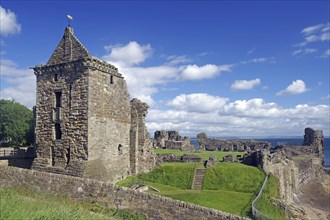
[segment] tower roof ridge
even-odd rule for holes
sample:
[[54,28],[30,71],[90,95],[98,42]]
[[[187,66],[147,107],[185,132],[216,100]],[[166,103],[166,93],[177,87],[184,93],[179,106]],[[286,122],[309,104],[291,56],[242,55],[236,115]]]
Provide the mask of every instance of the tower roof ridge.
[[84,46],[77,38],[74,34],[73,32],[73,28],[71,27],[66,27],[62,38],[47,63],[47,65],[51,65],[63,63],[87,57],[90,57],[90,53],[88,51]]

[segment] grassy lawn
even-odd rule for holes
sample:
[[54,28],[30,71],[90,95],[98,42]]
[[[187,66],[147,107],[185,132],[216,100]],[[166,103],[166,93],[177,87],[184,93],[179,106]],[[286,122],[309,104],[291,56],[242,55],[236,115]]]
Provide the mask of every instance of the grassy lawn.
[[0,202],[0,220],[13,220],[22,219],[26,220],[31,219],[55,219],[77,220],[84,219],[88,220],[91,219],[95,220],[116,219],[144,219],[144,216],[133,214],[131,212],[124,210],[107,209],[100,206],[91,204],[86,202],[80,202],[69,198],[65,196],[42,194],[31,190],[14,188],[2,188],[0,191],[1,204]]
[[257,193],[261,187],[265,176],[264,172],[259,169],[255,167],[245,165],[237,163],[217,163],[215,167],[207,168],[205,173],[204,180],[203,189],[220,190],[224,190],[240,192],[249,193]]
[[190,189],[194,172],[195,163],[163,163],[158,167],[154,170],[148,173],[139,174],[136,178],[136,176],[129,177],[122,181],[117,184],[123,186],[131,186],[137,183],[148,181],[148,182],[159,183],[165,185],[172,186],[183,189]]
[[280,208],[275,206],[270,200],[271,196],[273,198],[279,198],[280,196],[278,190],[278,185],[279,183],[277,178],[272,175],[270,175],[268,182],[263,192],[263,193],[259,199],[256,203],[256,208],[260,211],[273,219],[286,219],[284,210]]
[[249,216],[251,207],[251,203],[254,197],[256,192],[262,184],[265,174],[257,168],[236,163],[218,163],[215,167],[207,168],[205,173],[203,190],[190,190],[192,181],[191,174],[195,166],[202,164],[188,163],[163,163],[162,165],[149,173],[145,174],[140,174],[136,176],[130,177],[118,183],[121,186],[131,186],[138,183],[142,183],[153,187],[161,191],[158,194],[175,199],[189,202],[220,210],[238,215]]
[[216,157],[218,160],[222,160],[226,155],[231,154],[235,157],[238,155],[243,155],[246,153],[244,152],[231,152],[213,151],[206,151],[190,152],[186,152],[178,150],[170,149],[155,149],[155,153],[160,154],[170,154],[170,153],[174,154],[178,156],[182,156],[184,154],[189,154],[199,156],[204,160],[208,160],[211,155]]

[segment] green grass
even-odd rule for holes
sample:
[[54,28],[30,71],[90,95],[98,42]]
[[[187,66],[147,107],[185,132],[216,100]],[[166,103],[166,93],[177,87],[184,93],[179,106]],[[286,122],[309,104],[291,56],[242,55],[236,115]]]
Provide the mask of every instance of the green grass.
[[146,181],[150,182],[159,183],[166,185],[172,186],[183,189],[190,189],[191,187],[192,180],[194,169],[195,163],[163,163],[158,167],[154,170],[148,173],[144,173],[140,174],[136,177],[130,177],[118,183],[119,186],[131,186],[135,184],[142,183]]
[[177,156],[181,156],[184,154],[194,155],[199,156],[204,160],[210,159],[208,158],[211,156],[217,156],[215,157],[219,160],[222,160],[226,155],[231,154],[235,157],[238,155],[243,155],[246,153],[244,152],[231,152],[213,151],[208,151],[190,152],[186,152],[178,150],[170,149],[155,149],[155,153],[160,154],[169,154],[171,153],[176,155]]
[[272,175],[270,175],[268,182],[263,192],[263,193],[259,199],[256,203],[256,208],[261,212],[265,214],[273,219],[286,219],[284,210],[280,207],[276,206],[271,202],[270,198],[279,198],[280,196],[278,189],[279,182],[277,178]]
[[85,219],[87,220],[91,219],[95,220],[116,219],[144,219],[144,217],[140,215],[134,214],[129,211],[125,210],[108,209],[103,207],[85,202],[80,202],[69,198],[65,196],[55,195],[50,195],[38,193],[38,192],[26,189],[10,188],[2,188],[0,191],[1,204],[0,205],[0,220],[35,219],[50,219],[54,220],[61,219],[73,220],[77,219],[81,220]]
[[[191,186],[192,178],[190,178],[190,174],[195,165],[194,163],[165,163],[150,173],[142,174],[128,178],[118,183],[121,186],[131,186],[138,183],[143,183],[151,186],[159,190],[159,193],[152,191],[151,192],[179,200],[185,201],[220,210],[234,214],[250,217],[251,203],[262,184],[265,174],[257,168],[236,163],[218,163],[215,167],[207,168],[204,178],[204,186],[202,191],[198,190],[192,190],[186,186]],[[203,163],[196,163],[197,167]]]
[[249,193],[256,193],[260,189],[262,184],[265,177],[265,173],[258,168],[237,163],[218,163],[213,167],[207,168],[205,173],[204,180],[203,189],[218,190],[224,190],[240,192]]

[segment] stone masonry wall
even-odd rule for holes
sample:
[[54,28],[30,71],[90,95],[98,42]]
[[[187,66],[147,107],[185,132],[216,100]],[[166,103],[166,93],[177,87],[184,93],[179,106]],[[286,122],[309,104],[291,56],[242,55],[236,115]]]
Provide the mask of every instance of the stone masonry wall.
[[[76,161],[81,162],[88,159],[87,144],[87,75],[86,68],[81,65],[81,62],[77,61],[54,67],[43,67],[35,69],[37,80],[36,124],[36,157],[31,168],[42,170],[46,167],[51,167],[63,169]],[[60,125],[62,139],[55,139],[55,123],[61,124]],[[56,97],[55,92],[61,92],[60,106],[56,107]],[[76,171],[76,175],[82,175],[81,171]]]
[[194,146],[190,144],[190,138],[188,137],[184,137],[183,140],[181,136],[180,136],[178,131],[169,131],[161,130],[159,131],[155,131],[154,136],[154,147],[157,148],[169,149],[173,149],[190,152],[194,151]]
[[43,193],[56,194],[64,194],[76,199],[91,202],[96,202],[109,208],[128,209],[144,215],[149,219],[163,219],[170,220],[174,219],[205,220],[222,219],[231,220],[246,219],[238,216],[223,212],[217,210],[196,205],[153,194],[131,190],[126,188],[121,188],[99,181],[43,172],[32,170],[9,167],[4,167],[0,175],[0,187],[19,187],[32,189]]
[[135,98],[135,99],[131,100],[131,119],[130,142],[130,159],[131,173],[136,174],[142,172],[147,172],[151,170],[155,167],[156,161],[156,156],[153,150],[153,144],[149,137],[149,134],[145,125],[145,119],[149,106],[146,104]]
[[208,138],[206,134],[204,133],[200,133],[197,135],[198,143],[199,141],[200,150],[219,151],[242,151],[240,152],[254,150],[270,149],[271,147],[271,143],[265,141],[245,140],[231,140],[212,138]]
[[129,173],[129,139],[130,125],[131,121],[129,96],[125,80],[121,77],[97,70],[90,70],[88,74],[88,149],[89,155],[84,176],[108,182],[113,182],[125,178]]

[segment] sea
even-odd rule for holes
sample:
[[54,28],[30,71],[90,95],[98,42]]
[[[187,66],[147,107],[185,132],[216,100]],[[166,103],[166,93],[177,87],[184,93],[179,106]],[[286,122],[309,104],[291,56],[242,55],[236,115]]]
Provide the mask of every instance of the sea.
[[[260,139],[258,138],[253,140],[262,141],[266,141],[271,143],[273,147],[277,146],[278,145],[302,145],[303,141],[303,138],[268,138]],[[324,166],[328,168],[329,166],[330,168],[330,138],[324,138]],[[191,142],[191,144],[195,146],[195,149],[199,149],[199,145],[197,139],[193,139],[192,137]]]

